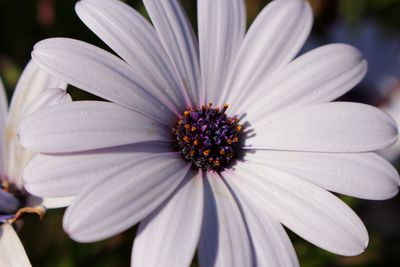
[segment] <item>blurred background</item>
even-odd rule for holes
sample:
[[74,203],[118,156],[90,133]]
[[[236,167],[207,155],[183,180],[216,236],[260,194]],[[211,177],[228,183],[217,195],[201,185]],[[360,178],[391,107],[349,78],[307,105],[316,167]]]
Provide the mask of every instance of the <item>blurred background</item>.
[[[304,48],[302,53],[321,45],[334,42],[341,42],[354,45],[363,52],[369,63],[369,71],[362,83],[341,99],[366,103],[381,107],[400,122],[400,0],[310,0],[315,14],[315,21],[312,33]],[[103,43],[80,22],[74,11],[75,0],[0,0],[0,73],[10,98],[19,76],[25,65],[29,60],[33,45],[41,39],[52,37],[69,37],[86,41],[109,50]],[[61,227],[63,210],[49,210],[43,222],[34,216],[26,216],[20,235],[29,257],[35,267],[108,266],[129,266],[131,249],[135,228],[120,235],[102,242],[90,244],[79,244],[69,239]],[[393,267],[400,266],[400,197],[385,201],[367,201],[341,196],[359,215],[365,223],[370,234],[370,243],[366,252],[356,257],[340,257],[324,251],[290,233],[301,264],[303,267],[336,266],[372,267],[378,266]],[[268,1],[262,0],[246,0],[249,25]],[[380,152],[397,166],[400,153],[400,144]],[[182,0],[194,25],[196,25],[196,0]],[[91,96],[73,88],[68,88],[75,99],[91,98]],[[128,4],[145,14],[145,10],[140,0],[126,0]],[[198,266],[195,261],[192,266]]]

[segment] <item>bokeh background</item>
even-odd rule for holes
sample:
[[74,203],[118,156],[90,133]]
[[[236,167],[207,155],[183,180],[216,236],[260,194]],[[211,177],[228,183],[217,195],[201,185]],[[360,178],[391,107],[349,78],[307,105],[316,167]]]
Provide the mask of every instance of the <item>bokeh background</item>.
[[[334,42],[351,43],[363,52],[369,63],[369,72],[363,82],[341,99],[368,103],[380,107],[393,115],[400,122],[400,0],[310,0],[315,14],[315,21],[312,33],[302,53],[321,45]],[[30,58],[30,53],[34,44],[41,39],[52,37],[70,37],[86,41],[109,50],[103,43],[80,22],[74,11],[75,0],[0,0],[0,74],[7,89],[8,96],[11,96],[19,75]],[[96,266],[102,267],[129,266],[132,243],[135,233],[135,228],[102,242],[88,244],[79,244],[69,239],[61,227],[63,210],[49,210],[43,222],[34,216],[26,216],[20,235],[29,257],[34,267],[49,267]],[[400,266],[400,197],[385,201],[367,201],[341,196],[360,216],[365,223],[370,234],[370,244],[365,253],[356,257],[340,257],[324,251],[290,233],[302,267],[334,266],[375,267],[381,266],[390,267]],[[264,0],[247,0],[248,25],[269,1]],[[196,0],[182,0],[192,22],[196,26]],[[400,146],[381,152],[397,166]],[[91,99],[91,96],[75,88],[68,88],[75,99]],[[146,14],[140,0],[125,0],[128,4]],[[192,266],[198,266],[195,261]]]

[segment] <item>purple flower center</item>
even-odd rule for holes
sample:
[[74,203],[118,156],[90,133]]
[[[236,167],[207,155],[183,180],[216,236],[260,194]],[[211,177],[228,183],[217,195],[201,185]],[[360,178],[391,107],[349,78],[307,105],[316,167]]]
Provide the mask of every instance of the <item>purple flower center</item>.
[[229,106],[225,104],[222,109],[218,108],[212,108],[212,103],[195,109],[191,108],[187,108],[180,117],[172,131],[175,141],[175,147],[180,152],[187,161],[192,162],[193,166],[205,170],[222,171],[233,163],[238,153],[239,146],[242,130],[242,126],[238,124],[237,117],[228,118],[225,112]]

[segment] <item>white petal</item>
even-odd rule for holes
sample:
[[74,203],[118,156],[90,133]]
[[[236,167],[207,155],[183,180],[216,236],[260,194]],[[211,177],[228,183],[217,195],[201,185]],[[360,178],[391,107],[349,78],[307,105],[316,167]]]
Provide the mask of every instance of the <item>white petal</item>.
[[69,196],[71,197],[55,198],[45,198],[43,199],[41,204],[46,208],[48,209],[61,208],[69,206],[72,204],[76,197],[74,196]]
[[394,120],[389,116],[380,110],[371,106],[356,103],[342,102],[332,102],[299,109],[294,111],[284,111],[273,115],[263,120],[258,124],[253,125],[255,132],[254,137],[251,137],[246,140],[247,145],[254,148],[267,149],[324,152],[357,152],[374,151],[393,144],[397,139],[397,126]]
[[202,93],[200,103],[204,104],[209,102],[213,103],[217,103],[220,92],[224,85],[228,71],[230,68],[237,53],[244,36],[246,24],[246,12],[243,0],[198,0],[198,16],[199,42],[201,66],[202,84]]
[[234,191],[239,193],[246,197],[251,205],[263,205],[269,214],[294,232],[310,242],[324,249],[336,254],[348,256],[357,255],[363,252],[368,243],[368,234],[362,222],[352,210],[345,204],[331,193],[296,176],[262,165],[248,162],[237,164],[234,174],[227,174],[227,181]]
[[168,153],[157,156],[145,157],[139,162],[134,161],[133,164],[127,164],[124,170],[120,170],[104,179],[93,184],[81,192],[75,202],[67,210],[64,217],[63,225],[66,232],[75,240],[79,242],[92,242],[101,240],[117,234],[125,230],[134,225],[147,216],[166,200],[187,175],[194,176],[190,171],[190,165],[181,159],[180,156],[174,153]]
[[24,173],[24,185],[27,191],[31,194],[46,198],[51,197],[67,197],[77,195],[86,185],[103,180],[111,174],[122,168],[127,164],[146,156],[156,153],[167,152],[170,148],[170,144],[166,145],[155,143],[145,143],[126,146],[122,146],[76,154],[49,155],[39,154],[26,166]]
[[187,177],[168,202],[161,206],[144,220],[141,222],[134,244],[132,256],[132,266],[144,266],[148,267],[155,266],[166,266],[183,267],[190,266],[199,240],[203,213],[203,184],[202,177],[198,175],[195,177]]
[[76,12],[85,24],[115,51],[137,72],[143,77],[147,77],[150,82],[154,83],[159,88],[165,90],[164,95],[174,102],[177,107],[181,108],[185,108],[185,100],[175,74],[173,70],[173,66],[166,53],[153,26],[139,13],[121,1],[97,0],[85,0],[76,3]]
[[255,266],[282,267],[297,267],[299,264],[294,248],[285,230],[280,223],[268,215],[263,206],[256,203],[249,203],[249,201],[238,192],[232,193],[236,196],[240,205],[252,243],[253,252],[255,256],[256,262]]
[[307,180],[328,190],[360,198],[380,200],[390,198],[394,196],[398,193],[400,181],[398,172],[392,165],[381,157],[373,153],[361,153],[357,154],[349,153],[322,153],[300,152],[259,150],[254,153],[247,153],[246,158],[247,161],[256,162],[276,168],[282,171],[290,173]]
[[14,93],[11,102],[8,121],[8,127],[14,126],[14,131],[15,129],[20,117],[28,106],[43,90],[55,88],[59,88],[65,90],[67,86],[66,82],[62,81],[55,77],[50,75],[46,72],[41,69],[34,61],[30,61],[25,68],[18,82]]
[[239,267],[253,266],[251,246],[249,238],[242,216],[234,198],[222,180],[218,175],[211,173],[204,177],[205,185],[205,200],[203,224],[199,245],[199,263],[201,267],[216,266],[241,266]]
[[26,108],[23,113],[21,117],[27,116],[28,115],[42,108],[59,104],[69,103],[73,101],[72,100],[71,96],[67,93],[65,89],[57,88],[52,88],[50,89],[46,89],[44,90],[34,99],[32,101]]
[[228,81],[223,90],[220,102],[219,104],[227,103],[232,104],[234,100],[243,98],[258,82],[274,73],[293,59],[300,50],[309,34],[312,24],[312,13],[310,5],[305,1],[274,1],[268,5],[264,9],[257,17],[251,26],[244,40],[231,72],[230,72]]
[[143,113],[162,122],[169,122],[173,109],[159,88],[153,87],[146,77],[143,77],[133,69],[125,62],[119,58],[101,49],[83,42],[71,39],[63,38],[46,39],[40,42],[35,45],[32,57],[38,65],[51,74],[62,79],[75,86],[103,98],[129,108]]
[[24,249],[18,237],[13,228],[10,224],[2,224],[0,227],[0,258],[1,266],[6,267],[31,267],[31,265]]
[[6,123],[8,112],[8,101],[6,96],[6,92],[2,81],[0,77],[0,172],[3,176],[5,173],[5,165],[6,159],[5,154],[6,136],[5,138],[6,132]]
[[9,113],[7,120],[6,133],[6,151],[4,155],[6,155],[6,173],[13,183],[20,187],[22,186],[22,172],[24,167],[27,163],[33,157],[33,153],[22,148],[17,137],[17,127],[23,114],[28,106],[43,90],[51,88],[60,88],[65,90],[67,85],[66,83],[56,78],[51,76],[47,73],[39,68],[33,61],[30,61],[25,68],[18,82],[14,93],[11,102]]
[[16,211],[20,203],[19,203],[18,199],[17,199],[11,194],[2,190],[0,190],[0,212],[3,213],[12,213]]
[[198,104],[198,94],[200,74],[199,65],[198,44],[192,28],[186,15],[179,1],[175,0],[168,1],[162,0],[143,0],[144,4],[149,15],[159,35],[161,42],[170,58],[180,80],[179,82],[185,87],[195,104]]
[[274,112],[285,109],[290,109],[328,102],[336,99],[354,87],[364,76],[367,70],[367,63],[360,52],[352,46],[341,44],[331,44],[315,49],[301,56],[283,68],[277,73],[271,77],[262,80],[252,91],[247,94],[245,99],[236,99],[236,103],[231,103],[234,107],[239,109],[243,108],[243,112],[248,112],[248,120],[258,120]]
[[120,106],[113,103],[96,101],[79,101],[70,103],[53,106],[40,110],[26,117],[19,126],[20,141],[23,146],[32,150],[45,153],[57,153],[81,151],[151,141],[171,141],[169,130],[157,122],[139,113]]

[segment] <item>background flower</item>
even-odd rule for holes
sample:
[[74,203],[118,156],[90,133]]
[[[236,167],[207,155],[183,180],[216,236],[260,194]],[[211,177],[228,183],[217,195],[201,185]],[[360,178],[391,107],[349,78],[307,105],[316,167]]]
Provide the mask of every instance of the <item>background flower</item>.
[[[16,128],[20,121],[23,117],[46,106],[64,102],[72,100],[65,93],[65,89],[66,84],[52,77],[39,69],[35,63],[30,62],[21,76],[11,102],[9,110],[4,88],[0,79],[0,103],[1,107],[0,122],[0,179],[1,183],[0,198],[0,261],[3,266],[31,266],[22,245],[10,223],[21,226],[21,221],[13,221],[19,218],[18,211],[38,213],[41,217],[45,211],[42,205],[50,207],[58,207],[67,205],[64,199],[40,199],[28,194],[25,190],[22,179],[23,170],[27,163],[31,160],[35,154],[21,147],[17,137]],[[45,90],[47,87],[52,88],[57,88],[59,89]],[[38,97],[42,101],[34,101]],[[31,104],[32,100],[36,104]]]

